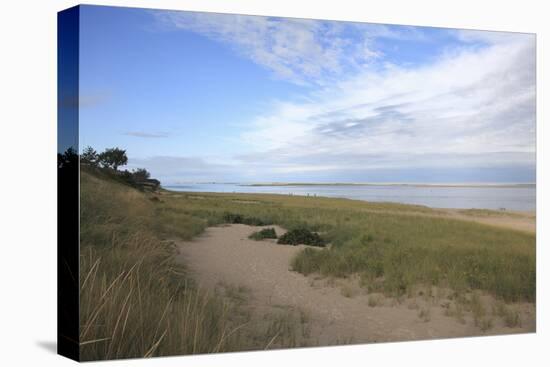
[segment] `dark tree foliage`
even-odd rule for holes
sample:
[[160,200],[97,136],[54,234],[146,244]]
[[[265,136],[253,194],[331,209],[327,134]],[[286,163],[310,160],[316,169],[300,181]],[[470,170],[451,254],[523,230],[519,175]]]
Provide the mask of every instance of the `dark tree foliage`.
[[[99,154],[91,146],[87,146],[82,152],[80,156],[80,160],[81,164],[89,169],[107,176],[141,190],[155,191],[159,189],[160,185],[160,181],[156,179],[152,179],[150,174],[145,168],[138,168],[131,171],[126,170],[117,170],[121,166],[125,166],[128,162],[126,151],[117,147],[113,148],[109,148]],[[75,162],[78,168],[79,155],[71,148],[62,154],[58,154],[58,165],[61,166],[69,164],[68,162]]]
[[138,182],[147,180],[150,178],[150,174],[146,169],[142,168],[137,168],[139,169],[132,170],[132,175],[134,180]]
[[64,153],[58,153],[57,155],[58,167],[60,169],[65,168],[69,168],[74,166],[76,167],[78,163],[78,155],[76,151],[73,147],[69,147]]
[[83,151],[80,158],[81,162],[87,164],[94,166],[97,166],[99,157],[99,155],[91,146],[87,146]]
[[295,246],[301,244],[313,246],[323,247],[325,246],[325,242],[318,233],[312,232],[307,229],[303,228],[295,229],[289,231],[283,235],[279,237],[278,244],[286,244]]
[[241,214],[225,212],[223,216],[223,221],[226,223],[240,224],[244,224],[254,226],[258,226],[269,225],[273,222],[260,219],[262,218],[242,216]]
[[119,166],[123,166],[127,164],[128,160],[126,155],[126,151],[118,148],[110,148],[107,149],[99,155],[99,161],[102,166],[111,168],[116,171]]

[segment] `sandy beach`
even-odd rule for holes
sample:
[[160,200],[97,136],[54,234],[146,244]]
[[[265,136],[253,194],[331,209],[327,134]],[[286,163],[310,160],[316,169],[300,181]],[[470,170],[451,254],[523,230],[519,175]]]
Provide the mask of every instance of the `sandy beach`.
[[[498,322],[488,331],[482,331],[474,322],[472,315],[465,314],[463,323],[446,315],[445,310],[452,306],[452,291],[443,289],[419,289],[415,295],[400,299],[388,298],[380,294],[370,294],[360,287],[356,278],[341,279],[325,278],[313,275],[307,276],[289,270],[291,258],[306,246],[278,246],[274,240],[253,241],[247,237],[259,228],[240,224],[208,228],[205,233],[190,242],[178,241],[179,254],[178,259],[188,266],[201,287],[214,290],[229,287],[240,290],[247,298],[246,304],[252,315],[252,323],[258,329],[267,316],[282,309],[300,313],[308,331],[301,336],[303,345],[328,345],[335,344],[411,340],[525,332],[535,331],[535,307],[531,304],[519,305],[522,318],[521,327],[510,328]],[[495,300],[491,296],[481,295],[482,301],[489,309]],[[286,232],[283,228],[271,225],[280,234]],[[278,347],[275,339],[271,347]],[[504,220],[497,225],[505,225]]]

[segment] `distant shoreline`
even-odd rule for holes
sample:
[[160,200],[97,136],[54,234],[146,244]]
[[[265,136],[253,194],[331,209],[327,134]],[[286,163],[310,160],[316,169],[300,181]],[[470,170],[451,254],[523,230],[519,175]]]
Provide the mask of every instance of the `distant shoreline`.
[[505,188],[536,187],[536,183],[509,183],[501,184],[491,183],[487,184],[471,183],[460,184],[456,183],[445,184],[441,183],[433,183],[435,184],[427,183],[254,183],[252,184],[238,184],[239,186],[252,187],[272,187],[295,186],[388,186],[421,187],[453,187],[476,188]]
[[536,206],[536,186],[528,184],[478,184],[474,183],[462,184],[435,184],[391,183],[385,184],[363,183],[338,183],[334,184],[320,183],[240,183],[224,184],[212,182],[208,184],[191,184],[179,186],[169,185],[164,187],[172,191],[186,192],[240,193],[245,194],[271,194],[339,198],[372,202],[395,202],[414,205],[422,205],[434,208],[488,209],[497,210],[504,208],[511,210],[534,210]]

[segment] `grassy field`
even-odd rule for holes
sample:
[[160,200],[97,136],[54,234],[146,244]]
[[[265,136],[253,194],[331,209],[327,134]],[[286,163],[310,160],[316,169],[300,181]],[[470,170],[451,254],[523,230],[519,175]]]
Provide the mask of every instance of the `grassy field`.
[[221,223],[225,212],[239,213],[244,216],[260,218],[263,222],[278,224],[288,229],[305,228],[320,232],[331,244],[330,248],[320,251],[305,249],[294,261],[292,265],[295,270],[305,274],[314,273],[331,276],[344,277],[353,274],[359,274],[365,286],[379,288],[388,294],[399,295],[406,293],[419,284],[444,286],[457,290],[484,290],[506,301],[535,301],[535,235],[518,231],[498,228],[478,223],[447,218],[438,210],[420,206],[385,203],[371,203],[342,199],[321,198],[257,194],[211,194],[172,193],[163,195],[163,202],[156,210],[165,213],[175,213],[202,218],[210,225]]
[[158,194],[144,193],[102,176],[82,171],[81,176],[81,351],[83,360],[153,356],[253,349],[263,349],[271,343],[272,335],[281,334],[289,325],[276,322],[258,335],[253,335],[245,326],[246,318],[236,318],[240,302],[198,289],[182,267],[172,261],[175,250],[170,238],[190,239],[204,231],[206,227],[227,222],[227,218],[241,217],[253,223],[278,224],[288,229],[307,229],[318,232],[331,245],[325,249],[305,250],[293,260],[292,269],[305,274],[318,273],[328,276],[345,277],[354,274],[360,275],[363,286],[397,296],[405,294],[419,285],[435,285],[452,288],[457,291],[480,290],[490,293],[504,302],[535,301],[535,235],[447,218],[440,211],[420,206],[383,203],[369,203],[353,200],[260,194],[244,194],[180,193],[164,191]]

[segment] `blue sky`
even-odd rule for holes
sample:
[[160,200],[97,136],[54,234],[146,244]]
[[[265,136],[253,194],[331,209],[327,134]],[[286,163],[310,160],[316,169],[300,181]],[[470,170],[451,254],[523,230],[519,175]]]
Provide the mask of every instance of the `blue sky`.
[[145,167],[165,184],[204,181],[263,182],[284,181],[363,182],[533,182],[535,178],[535,43],[534,35],[355,23],[107,7],[85,6],[81,8],[80,48],[80,144],[100,150],[116,145],[127,150],[131,167]]

